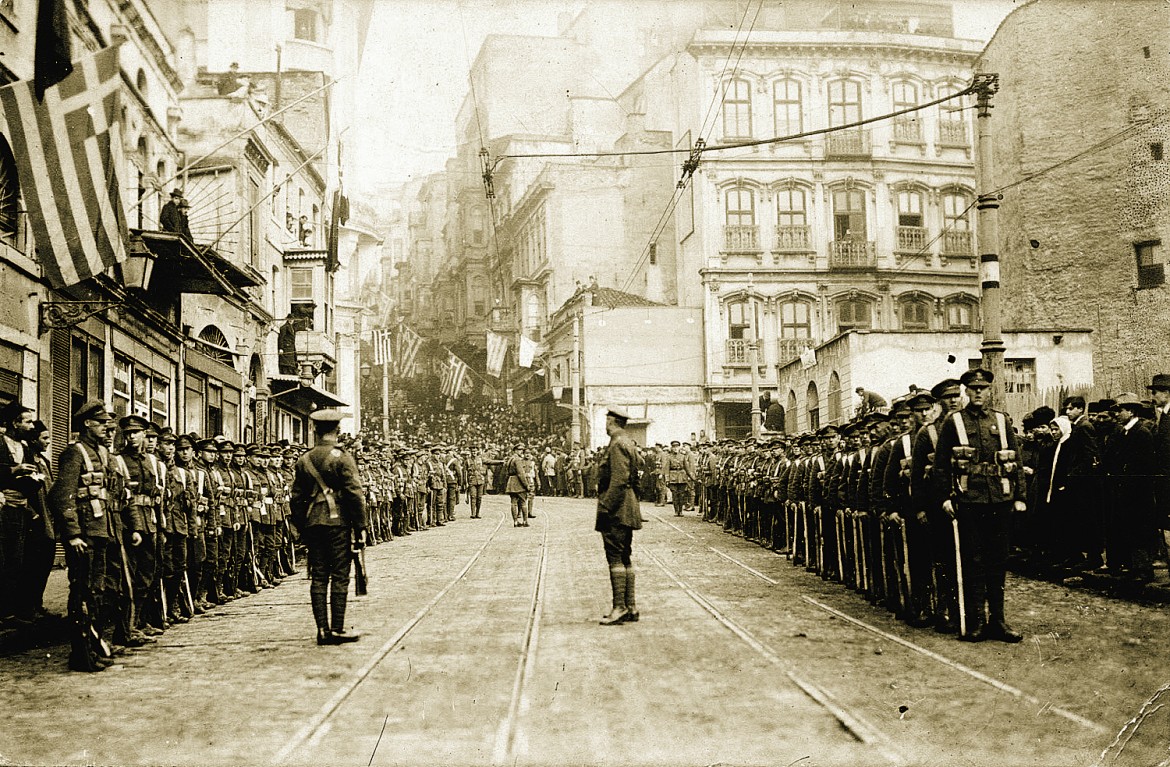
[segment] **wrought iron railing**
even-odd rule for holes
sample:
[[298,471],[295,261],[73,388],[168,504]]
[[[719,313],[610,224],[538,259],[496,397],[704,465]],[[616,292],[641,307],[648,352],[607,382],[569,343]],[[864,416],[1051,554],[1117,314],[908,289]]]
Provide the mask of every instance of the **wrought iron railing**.
[[926,228],[915,226],[897,226],[896,231],[896,251],[903,253],[917,254],[926,251],[927,233]]
[[921,124],[917,119],[911,118],[904,117],[895,119],[893,125],[895,141],[907,143],[922,143],[922,137]]
[[799,358],[801,354],[804,350],[812,345],[812,339],[794,338],[783,338],[777,340],[777,363],[782,366],[787,364]]
[[874,242],[857,239],[847,239],[845,240],[837,240],[830,243],[829,265],[831,269],[861,269],[876,268],[876,254]]
[[786,252],[804,252],[811,249],[809,227],[805,225],[782,225],[777,227],[776,234],[776,250]]
[[964,230],[945,231],[943,239],[943,247],[942,254],[950,256],[973,256],[974,252],[972,232]]
[[[750,366],[751,350],[755,342],[745,339],[727,339],[727,347],[726,364],[733,366]],[[765,355],[761,346],[755,345],[756,365],[765,365]]]
[[759,252],[758,225],[725,225],[724,229],[725,235],[725,251],[730,252]]

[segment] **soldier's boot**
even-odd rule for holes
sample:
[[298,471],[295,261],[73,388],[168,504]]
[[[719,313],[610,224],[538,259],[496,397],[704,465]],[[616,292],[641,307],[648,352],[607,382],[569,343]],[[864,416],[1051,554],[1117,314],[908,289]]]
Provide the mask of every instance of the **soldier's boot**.
[[1018,643],[1025,637],[1021,634],[1015,631],[1006,623],[1004,616],[1004,593],[1003,588],[997,585],[989,585],[987,596],[988,603],[989,621],[984,629],[984,636],[989,639],[1010,643]]
[[73,671],[93,673],[103,671],[109,664],[107,660],[94,651],[89,634],[90,628],[87,621],[81,620],[73,620],[70,633],[71,641],[71,650],[68,661],[68,667]]
[[625,603],[627,611],[625,618],[626,622],[638,622],[640,615],[636,607],[635,592],[635,568],[631,565],[625,568]]
[[610,565],[610,575],[613,605],[611,612],[600,620],[600,625],[614,625],[622,623],[627,619],[628,611],[625,601],[627,584],[625,566],[621,564]]

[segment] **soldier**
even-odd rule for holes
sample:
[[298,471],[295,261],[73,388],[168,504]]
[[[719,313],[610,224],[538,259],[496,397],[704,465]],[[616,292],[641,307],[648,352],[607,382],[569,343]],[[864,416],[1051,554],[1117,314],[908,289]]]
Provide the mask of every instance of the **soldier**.
[[231,538],[224,533],[231,528],[228,506],[231,492],[224,464],[224,457],[235,448],[230,442],[218,443],[212,439],[204,439],[198,445],[200,457],[198,467],[203,472],[205,482],[200,493],[200,506],[205,508],[204,525],[205,560],[200,581],[199,591],[204,603],[204,609],[229,601],[223,589]]
[[71,671],[94,672],[104,670],[111,656],[111,649],[104,639],[114,628],[111,621],[115,586],[107,578],[107,560],[111,551],[117,548],[113,523],[115,508],[110,502],[109,454],[105,445],[111,417],[102,401],[87,401],[73,414],[73,423],[79,427],[79,440],[65,447],[60,456],[58,476],[48,495],[48,504],[64,548],[69,582],[68,615],[70,626],[71,649],[68,664]]
[[202,576],[206,559],[206,540],[205,533],[209,515],[209,505],[208,500],[209,484],[205,469],[197,456],[196,448],[201,441],[196,434],[180,435],[176,443],[176,466],[184,470],[188,500],[188,528],[186,560],[187,569],[184,587],[189,602],[188,606],[195,615],[202,614],[208,605],[201,597]]
[[272,491],[267,470],[268,450],[260,445],[254,444],[247,447],[247,465],[245,469],[250,487],[249,520],[250,524],[249,561],[257,585],[261,588],[272,588],[276,576],[271,566],[275,553],[275,547]]
[[443,526],[446,522],[446,496],[447,484],[446,475],[441,455],[443,449],[441,445],[433,445],[430,451],[427,464],[428,470],[430,494],[429,519],[431,524],[435,526]]
[[478,446],[472,449],[468,455],[466,463],[466,473],[468,485],[468,498],[472,519],[477,519],[481,517],[481,510],[482,500],[487,471],[484,461],[484,454],[482,448]]
[[626,622],[636,622],[640,618],[635,599],[635,572],[632,563],[632,547],[633,531],[641,528],[641,513],[638,499],[632,488],[637,484],[639,470],[636,444],[624,431],[629,416],[622,410],[610,408],[606,416],[606,432],[611,437],[599,475],[599,495],[595,529],[601,533],[610,574],[613,603],[611,612],[600,620],[601,625],[614,625]]
[[681,441],[673,440],[670,446],[670,451],[665,455],[664,466],[665,480],[670,489],[674,509],[676,516],[682,516],[686,500],[687,484],[689,480],[685,458],[681,451]]
[[177,465],[176,456],[180,439],[185,440],[185,449],[190,450],[190,440],[185,436],[179,437],[167,428],[159,437],[159,456],[164,472],[166,484],[160,520],[163,524],[165,536],[161,557],[162,583],[166,598],[165,619],[171,623],[186,623],[190,617],[183,614],[188,607],[184,587],[187,581],[188,561],[188,540],[192,515],[187,469]]
[[454,521],[459,495],[459,488],[463,481],[462,468],[462,463],[453,447],[447,446],[446,450],[442,457],[443,467],[446,484],[445,492],[446,496],[445,517],[447,521]]
[[260,590],[251,565],[252,561],[250,548],[252,503],[255,491],[251,484],[251,476],[244,471],[247,464],[247,445],[240,443],[234,446],[227,474],[231,480],[233,502],[231,506],[232,526],[231,536],[232,542],[225,591],[229,596],[242,597],[247,593],[254,593]]
[[941,409],[937,418],[923,426],[914,438],[910,482],[910,492],[915,501],[915,509],[926,511],[929,547],[934,577],[934,630],[940,633],[957,633],[959,626],[956,561],[952,519],[942,509],[942,504],[949,494],[945,489],[941,492],[934,480],[933,471],[939,434],[943,423],[960,409],[960,381],[956,379],[945,379],[931,388],[931,395]]
[[967,641],[998,640],[1015,644],[1023,638],[1008,626],[1004,612],[1004,592],[1011,512],[1025,512],[1023,474],[1017,451],[1016,437],[1009,416],[985,405],[993,377],[989,371],[977,368],[965,372],[960,379],[969,400],[966,406],[943,421],[936,450],[933,473],[936,489],[943,498],[943,511],[957,522],[962,584],[960,596],[965,600],[967,629],[961,638]]
[[144,452],[148,422],[140,416],[129,415],[119,419],[119,428],[124,441],[122,449],[115,457],[115,462],[125,481],[128,497],[120,510],[123,523],[126,561],[130,577],[130,596],[132,607],[130,627],[148,636],[155,636],[162,633],[162,628],[150,623],[144,614],[149,603],[153,607],[153,588],[158,564],[154,539],[158,533],[158,513],[155,503],[155,490],[156,476]]
[[13,401],[0,410],[0,420],[5,430],[0,437],[0,553],[0,617],[15,615],[23,619],[31,619],[31,615],[26,615],[27,599],[21,599],[27,592],[29,563],[25,559],[25,542],[34,529],[35,497],[43,486],[43,478],[34,462],[26,441],[30,438],[36,411]]
[[297,459],[291,504],[294,524],[309,547],[312,609],[317,628],[317,645],[338,645],[357,641],[361,636],[346,630],[345,619],[351,562],[351,546],[365,546],[366,516],[364,494],[353,458],[338,446],[338,429],[344,414],[337,410],[326,409],[316,411],[310,416],[316,433],[316,446]]

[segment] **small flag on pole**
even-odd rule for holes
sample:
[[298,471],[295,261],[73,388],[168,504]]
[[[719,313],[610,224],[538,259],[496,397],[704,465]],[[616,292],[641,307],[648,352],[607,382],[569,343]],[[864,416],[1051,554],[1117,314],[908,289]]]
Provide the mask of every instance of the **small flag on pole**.
[[501,376],[502,371],[509,344],[507,337],[489,330],[487,330],[487,346],[486,369],[488,374],[497,378]]
[[422,343],[423,339],[406,325],[399,325],[395,358],[396,366],[395,372],[400,377],[414,377],[417,372],[416,364],[417,354]]
[[519,365],[522,367],[531,368],[537,351],[538,346],[536,342],[530,339],[525,336],[521,335],[519,339]]
[[392,357],[392,348],[391,343],[392,335],[390,330],[377,330],[373,332],[374,365],[385,365],[390,364]]
[[442,393],[453,400],[463,393],[468,370],[468,365],[452,353],[448,352],[448,361],[442,372]]
[[0,131],[10,142],[44,277],[54,289],[86,281],[126,258],[125,243],[128,237],[118,172],[124,167],[119,110],[120,77],[117,47],[110,47],[76,61],[72,73],[44,90],[42,101],[36,100],[36,81],[19,81],[0,89]]

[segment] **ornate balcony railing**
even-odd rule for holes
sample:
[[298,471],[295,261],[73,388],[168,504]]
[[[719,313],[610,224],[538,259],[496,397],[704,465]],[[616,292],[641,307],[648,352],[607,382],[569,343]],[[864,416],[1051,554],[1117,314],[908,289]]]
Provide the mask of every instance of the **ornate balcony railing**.
[[846,240],[837,240],[830,243],[829,265],[831,269],[869,269],[876,268],[876,254],[874,242],[857,239],[848,239]]
[[970,257],[974,255],[972,232],[964,230],[953,230],[944,233],[942,254],[949,256]]
[[783,252],[806,252],[811,249],[809,227],[805,225],[782,225],[777,227],[776,236],[776,250]]
[[894,141],[908,143],[922,143],[922,135],[921,124],[919,120],[912,118],[902,117],[894,119],[893,126]]
[[827,134],[826,149],[826,157],[836,158],[870,157],[872,153],[870,131],[865,129],[850,129]]
[[[727,339],[727,345],[726,364],[730,366],[750,366],[751,348],[754,342],[744,339]],[[756,354],[756,365],[765,365],[765,357],[762,346],[757,346],[755,350]]]
[[787,364],[799,358],[801,353],[813,344],[811,339],[793,338],[783,338],[777,340],[777,363],[782,366]]
[[943,146],[964,147],[969,146],[969,142],[966,122],[964,120],[952,119],[943,119],[939,121],[939,134],[938,143]]
[[896,251],[903,253],[919,254],[926,250],[927,232],[925,228],[914,226],[897,226],[896,231]]
[[759,252],[758,225],[725,225],[725,251],[733,253],[750,253]]

